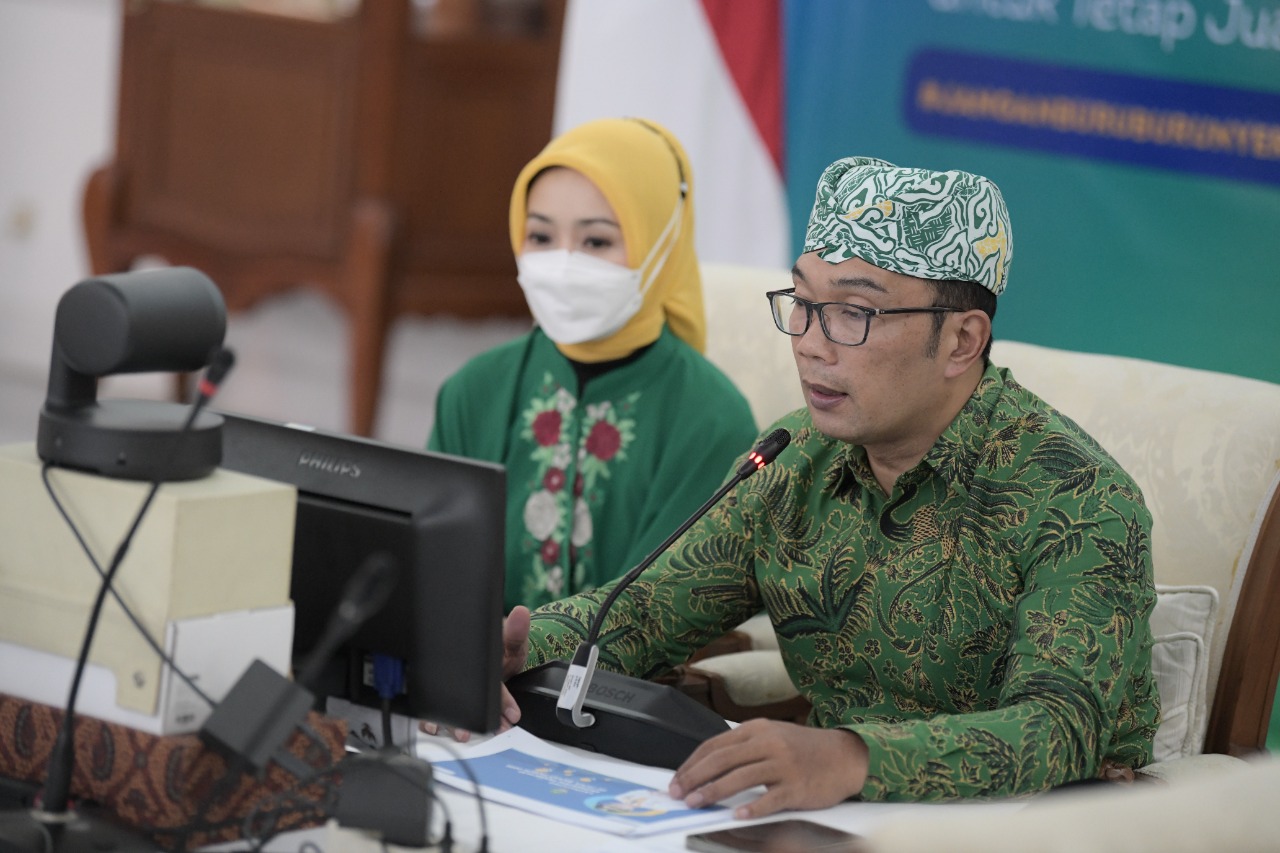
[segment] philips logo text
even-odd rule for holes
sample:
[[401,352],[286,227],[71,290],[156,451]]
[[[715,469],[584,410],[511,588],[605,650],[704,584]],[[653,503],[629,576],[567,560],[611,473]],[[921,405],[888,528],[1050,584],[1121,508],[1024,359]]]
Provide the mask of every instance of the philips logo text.
[[333,457],[307,452],[303,452],[298,459],[298,466],[311,468],[339,476],[347,476],[354,479],[361,476],[361,468],[353,462]]

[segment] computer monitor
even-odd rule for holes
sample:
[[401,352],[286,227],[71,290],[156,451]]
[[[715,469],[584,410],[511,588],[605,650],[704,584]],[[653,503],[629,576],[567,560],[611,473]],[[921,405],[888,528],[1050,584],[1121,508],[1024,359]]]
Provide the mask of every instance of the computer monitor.
[[334,657],[342,677],[319,685],[319,692],[373,707],[382,706],[369,675],[368,658],[376,652],[404,660],[406,690],[392,702],[391,711],[478,731],[493,731],[499,723],[502,655],[501,629],[504,575],[505,471],[499,465],[224,412],[222,467],[295,486],[298,493],[291,586],[295,612],[294,658],[303,661],[321,636],[351,574],[374,553],[387,552],[398,565],[397,585],[385,606],[356,631]]

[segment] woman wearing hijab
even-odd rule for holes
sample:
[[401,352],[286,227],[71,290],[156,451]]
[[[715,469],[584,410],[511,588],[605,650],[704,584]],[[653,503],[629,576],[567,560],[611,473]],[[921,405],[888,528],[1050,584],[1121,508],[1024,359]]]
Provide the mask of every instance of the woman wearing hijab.
[[510,204],[510,233],[522,288],[537,325],[529,334],[475,357],[444,384],[439,394],[428,449],[505,464],[508,474],[506,608],[521,604],[532,607],[607,582],[632,568],[707,499],[758,434],[747,403],[728,378],[703,357],[705,330],[700,274],[694,248],[691,173],[683,147],[664,127],[641,119],[607,119],[587,123],[554,139],[518,176]]

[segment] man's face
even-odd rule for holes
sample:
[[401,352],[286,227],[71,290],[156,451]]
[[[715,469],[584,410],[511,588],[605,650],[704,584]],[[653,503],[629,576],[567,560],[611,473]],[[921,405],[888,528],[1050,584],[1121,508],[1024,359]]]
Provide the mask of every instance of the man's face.
[[[867,341],[858,347],[843,346],[826,339],[815,314],[805,334],[790,338],[801,384],[816,427],[827,436],[867,447],[869,453],[931,445],[942,427],[936,425],[943,392],[944,353],[927,356],[934,322],[931,313],[872,316]],[[806,253],[798,259],[792,273],[797,296],[815,302],[845,302],[878,309],[931,306],[933,294],[929,285],[919,279],[882,269],[856,258],[833,265],[821,260],[816,253]]]

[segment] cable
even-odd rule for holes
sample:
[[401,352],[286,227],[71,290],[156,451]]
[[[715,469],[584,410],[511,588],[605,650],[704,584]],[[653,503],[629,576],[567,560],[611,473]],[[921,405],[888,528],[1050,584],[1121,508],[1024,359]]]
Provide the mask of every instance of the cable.
[[459,764],[473,786],[473,794],[476,799],[481,832],[481,841],[479,853],[488,853],[488,832],[487,815],[485,810],[484,801],[481,795],[479,782],[468,762],[460,753],[446,742],[442,740],[435,744],[450,754]]
[[443,813],[444,824],[440,839],[435,842],[433,846],[439,847],[442,853],[451,853],[454,843],[452,825],[452,816],[447,802],[436,794],[436,786],[434,786],[430,794],[430,800],[439,806]]
[[392,725],[392,702],[404,689],[404,661],[398,657],[376,652],[372,657],[374,687],[381,700],[382,745],[385,750],[395,748]]
[[[41,808],[49,814],[65,814],[68,806],[74,754],[74,734],[76,702],[98,621],[108,593],[136,532],[163,481],[153,481],[126,534],[115,551],[111,563],[105,572],[91,608],[84,637],[74,670],[63,720],[51,752]],[[183,427],[183,432],[187,429],[199,410],[195,407]]]
[[388,698],[383,698],[380,703],[381,717],[382,738],[383,748],[389,750],[395,749],[392,723],[393,717],[391,700]]
[[347,761],[352,760],[353,756],[347,756],[297,781],[292,788],[274,794],[254,806],[244,817],[242,832],[245,840],[249,842],[252,853],[259,853],[267,843],[279,833],[277,826],[273,823],[264,835],[258,837],[254,823],[260,814],[277,819],[289,809],[276,808],[269,812],[263,812],[263,806],[292,801],[290,805],[295,812],[309,807],[317,809],[325,816],[331,815],[333,811],[332,799],[337,789],[331,778],[327,781],[320,800],[303,800],[297,796],[306,788],[330,777],[342,768]]
[[[212,708],[216,704],[186,673],[181,670],[149,632],[134,612],[125,602],[118,591],[112,585],[109,592],[139,633],[159,658],[201,699]],[[105,579],[106,573],[84,539],[80,531],[55,493],[49,477],[49,470],[55,466],[50,462],[45,462],[41,470],[42,480],[52,502],[99,576]]]
[[[178,828],[160,827],[139,827],[150,836],[173,836],[176,840],[171,849],[181,852],[186,849],[191,836],[201,832],[210,838],[205,839],[205,844],[218,843],[209,839],[224,830],[239,827],[242,838],[248,846],[242,849],[244,853],[258,850],[278,834],[275,823],[285,817],[302,813],[309,810],[320,813],[320,817],[327,817],[325,801],[331,796],[332,788],[327,788],[321,795],[320,799],[304,799],[296,796],[298,791],[291,789],[260,797],[254,807],[246,814],[236,814],[217,821],[191,821]],[[266,836],[259,840],[252,836],[251,822],[256,820],[261,816],[273,821]],[[300,784],[311,785],[341,765],[340,760],[322,768],[309,776]],[[224,775],[218,783],[233,777]],[[268,809],[276,804],[280,800],[281,805]]]

